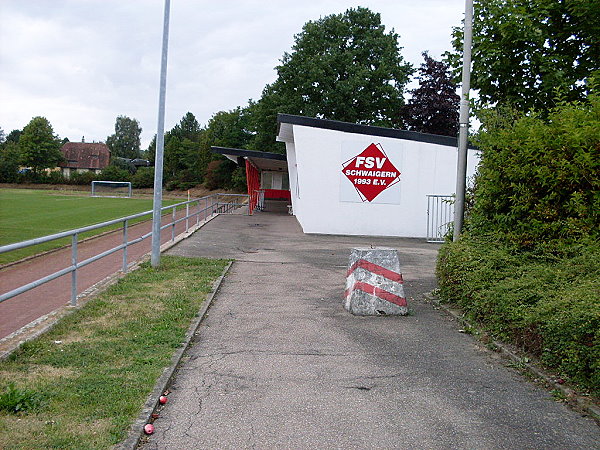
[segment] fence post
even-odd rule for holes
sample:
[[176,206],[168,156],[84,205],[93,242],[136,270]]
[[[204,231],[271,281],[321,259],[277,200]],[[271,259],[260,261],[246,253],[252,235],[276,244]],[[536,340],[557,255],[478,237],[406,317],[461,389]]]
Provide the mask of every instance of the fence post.
[[172,227],[172,239],[170,240],[174,241],[175,239],[175,230],[176,212],[176,207],[173,207],[172,220],[172,224],[171,229]]
[[126,273],[128,268],[127,263],[127,253],[128,247],[127,249],[128,241],[128,220],[124,220],[123,229],[123,242],[124,246],[123,251],[123,264],[122,269],[123,273]]
[[78,239],[78,235],[76,232],[72,237],[72,253],[71,262],[73,270],[71,273],[71,306],[77,306],[77,262],[78,252],[77,247]]
[[196,228],[199,224],[201,211],[201,203],[200,199],[197,200],[198,210],[198,214],[196,216]]
[[189,227],[189,203],[186,203],[186,226],[185,230],[187,234]]

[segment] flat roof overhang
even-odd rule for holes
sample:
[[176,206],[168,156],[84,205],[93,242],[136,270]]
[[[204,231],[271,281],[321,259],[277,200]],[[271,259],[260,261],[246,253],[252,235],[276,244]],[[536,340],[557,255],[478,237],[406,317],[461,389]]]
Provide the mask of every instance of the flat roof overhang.
[[[430,134],[368,125],[358,124],[326,119],[321,119],[309,117],[278,113],[277,118],[278,124],[277,141],[294,143],[293,130],[293,125],[337,131],[349,133],[369,135],[434,144],[457,148],[458,144],[458,137]],[[469,149],[476,149],[478,148],[470,144]]]
[[255,167],[261,171],[276,171],[287,172],[288,168],[286,155],[275,153],[248,150],[213,146],[211,148],[213,153],[221,154],[241,166],[243,160],[249,160]]

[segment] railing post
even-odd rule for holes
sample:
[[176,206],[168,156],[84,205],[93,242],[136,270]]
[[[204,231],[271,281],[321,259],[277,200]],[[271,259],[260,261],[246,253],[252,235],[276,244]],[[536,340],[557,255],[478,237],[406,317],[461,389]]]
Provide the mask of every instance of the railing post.
[[198,208],[198,214],[196,216],[196,226],[200,225],[199,224],[201,211],[201,202],[199,198],[197,202]]
[[186,206],[186,226],[185,231],[187,234],[189,227],[189,203],[187,203]]
[[76,232],[72,237],[72,253],[71,262],[73,270],[71,273],[71,306],[77,306],[77,265],[78,251],[77,247],[78,239],[78,235]]
[[176,207],[173,207],[172,220],[172,224],[171,228],[172,230],[172,237],[171,241],[174,241],[175,239],[175,229],[176,223],[175,225],[176,217]]
[[123,229],[123,242],[124,246],[123,251],[123,259],[122,272],[126,274],[128,267],[127,263],[128,239],[128,220],[124,220]]

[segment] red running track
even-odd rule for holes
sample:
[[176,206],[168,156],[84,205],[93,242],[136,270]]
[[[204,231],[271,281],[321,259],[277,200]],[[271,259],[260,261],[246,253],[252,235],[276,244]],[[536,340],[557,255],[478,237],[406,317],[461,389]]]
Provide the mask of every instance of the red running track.
[[[0,340],[35,320],[69,303],[71,295],[71,272],[54,280],[0,303]],[[0,293],[7,292],[68,267],[71,265],[71,246],[10,266],[0,270]],[[77,270],[77,290],[79,294],[107,277],[116,273],[122,268],[123,251],[118,251]],[[122,229],[78,243],[78,258],[79,262],[122,244],[123,240]],[[151,236],[127,248],[127,263],[134,262],[151,251]],[[152,221],[147,221],[128,227],[128,237],[130,241],[152,231]],[[168,242],[172,237],[171,227],[161,231],[161,244]],[[185,232],[186,222],[176,224],[175,236]],[[172,223],[172,213],[162,217],[162,226]],[[190,228],[196,224],[196,217],[188,219]],[[185,217],[185,210],[178,212],[177,218]],[[195,208],[189,212],[196,212]]]

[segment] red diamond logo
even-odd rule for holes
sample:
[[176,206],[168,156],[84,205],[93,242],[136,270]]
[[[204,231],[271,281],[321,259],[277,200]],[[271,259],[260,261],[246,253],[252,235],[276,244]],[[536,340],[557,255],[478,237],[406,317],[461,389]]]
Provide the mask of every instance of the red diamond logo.
[[372,202],[381,192],[400,181],[400,173],[388,158],[380,144],[376,144],[372,143],[363,151],[358,155],[342,164],[343,167],[342,172],[348,178],[355,188],[363,201]]

